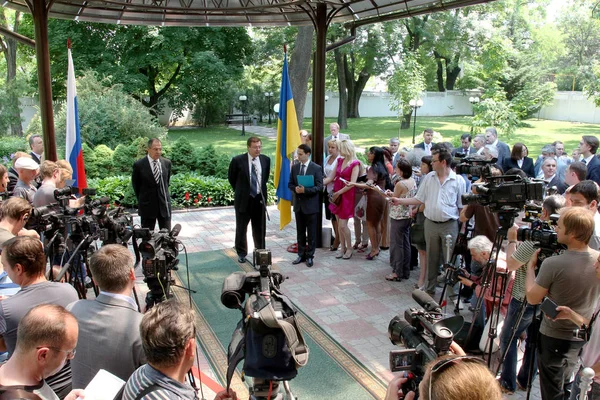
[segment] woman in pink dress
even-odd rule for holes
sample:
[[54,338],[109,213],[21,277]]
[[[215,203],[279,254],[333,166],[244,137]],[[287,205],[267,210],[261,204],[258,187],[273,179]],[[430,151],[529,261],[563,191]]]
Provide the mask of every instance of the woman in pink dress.
[[[338,144],[339,153],[342,158],[338,159],[337,164],[336,173],[334,179],[334,192],[332,198],[332,202],[329,206],[331,211],[337,216],[341,249],[336,253],[336,258],[350,259],[353,253],[352,244],[351,233],[348,227],[348,219],[353,218],[355,203],[355,192],[354,188],[345,184],[344,180],[348,182],[356,182],[359,172],[359,162],[356,157],[355,149],[352,143],[349,139],[343,139]],[[340,204],[334,204],[340,196],[341,196]]]

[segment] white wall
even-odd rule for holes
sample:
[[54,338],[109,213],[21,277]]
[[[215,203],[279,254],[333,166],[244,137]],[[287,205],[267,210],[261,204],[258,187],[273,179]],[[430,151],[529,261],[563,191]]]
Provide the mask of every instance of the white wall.
[[556,92],[554,104],[542,108],[539,115],[541,119],[593,123],[600,124],[600,108],[596,107],[592,101],[588,99],[584,93],[580,92]]

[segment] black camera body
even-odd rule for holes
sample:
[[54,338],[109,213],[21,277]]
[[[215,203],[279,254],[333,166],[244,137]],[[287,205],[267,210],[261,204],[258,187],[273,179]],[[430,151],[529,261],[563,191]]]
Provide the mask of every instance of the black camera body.
[[456,168],[456,173],[468,175],[472,177],[477,177],[485,179],[492,176],[492,172],[491,167],[496,164],[497,159],[487,160],[483,158],[479,155],[473,155],[460,157],[456,156],[458,157],[460,162]]
[[440,306],[427,294],[419,290],[415,290],[412,295],[413,299],[423,308],[410,308],[405,310],[403,318],[398,315],[391,320],[388,327],[388,336],[394,345],[403,346],[406,350],[394,351],[390,352],[390,368],[392,372],[404,370],[410,371],[414,374],[411,380],[409,389],[414,391],[417,387],[424,374],[426,365],[440,356],[446,354],[449,350],[455,335],[461,330],[465,319],[459,315],[443,319]]
[[147,228],[133,229],[133,237],[142,241],[138,244],[134,245],[134,249],[137,248],[142,258],[141,264],[145,282],[148,285],[149,291],[146,297],[146,301],[147,309],[151,308],[153,305],[172,297],[170,287],[174,282],[171,274],[171,270],[177,270],[179,262],[178,256],[180,243],[177,237],[181,229],[181,225],[177,224],[170,232],[166,229],[162,229],[158,232],[152,232]]
[[544,221],[537,219],[531,220],[531,228],[521,227],[517,232],[517,240],[522,242],[527,241],[535,242],[535,247],[540,248],[541,250],[542,259],[552,255],[557,254],[566,249],[565,245],[558,242],[558,235],[551,227],[557,223],[559,216],[557,213],[550,216],[550,221]]

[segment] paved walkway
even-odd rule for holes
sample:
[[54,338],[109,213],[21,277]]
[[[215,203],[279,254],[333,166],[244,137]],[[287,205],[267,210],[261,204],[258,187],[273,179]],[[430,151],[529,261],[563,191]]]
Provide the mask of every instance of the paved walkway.
[[[266,242],[268,248],[272,251],[273,261],[289,279],[282,284],[282,289],[294,302],[356,358],[386,381],[393,375],[389,372],[388,359],[389,351],[398,348],[391,344],[387,334],[388,323],[397,314],[403,315],[405,309],[419,306],[410,298],[419,273],[418,269],[411,272],[411,279],[403,282],[388,282],[383,278],[390,272],[388,251],[382,251],[378,259],[371,261],[365,260],[365,253],[355,253],[350,260],[339,260],[327,249],[317,249],[314,266],[308,269],[303,263],[295,266],[290,263],[297,256],[285,250],[296,239],[295,222],[279,231],[279,213],[275,205],[267,208],[271,219],[267,224]],[[223,208],[173,214],[173,224],[178,223],[183,226],[179,237],[190,252],[227,249],[234,247],[235,215],[233,208]],[[506,399],[525,399],[525,392],[519,391]],[[207,363],[201,360],[200,367],[207,375],[212,375]],[[531,398],[540,399],[537,381]],[[250,233],[248,243],[252,243]]]

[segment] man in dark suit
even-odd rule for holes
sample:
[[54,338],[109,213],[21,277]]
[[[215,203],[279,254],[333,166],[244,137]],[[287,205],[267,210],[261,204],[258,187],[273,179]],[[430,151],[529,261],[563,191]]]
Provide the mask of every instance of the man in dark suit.
[[149,154],[145,157],[136,161],[133,165],[132,182],[133,188],[138,201],[138,212],[140,216],[142,228],[154,230],[157,219],[160,229],[171,230],[171,200],[169,192],[169,187],[171,172],[171,161],[162,157],[162,144],[159,139],[153,138],[148,141],[147,150]]
[[94,300],[79,300],[66,307],[77,319],[79,327],[79,343],[85,344],[79,346],[76,357],[71,361],[73,388],[85,388],[101,368],[124,380],[128,379],[138,367],[146,363],[146,357],[143,351],[139,328],[143,316],[138,310],[137,304],[131,296],[135,281],[134,262],[131,254],[127,248],[120,245],[112,244],[101,247],[90,259],[90,268],[101,292]]
[[564,194],[567,188],[567,186],[557,173],[557,162],[555,157],[546,157],[542,162],[541,169],[543,173],[543,179],[548,182],[546,186],[547,189],[554,187],[556,187],[558,194]]
[[493,127],[488,127],[485,132],[486,144],[490,144],[496,146],[498,150],[498,157],[497,165],[501,166],[504,164],[504,160],[511,157],[511,152],[509,146],[505,143],[498,140],[498,135],[496,129]]
[[465,154],[467,156],[476,153],[476,149],[475,148],[471,146],[472,138],[472,136],[468,133],[464,133],[466,134],[461,135],[461,147],[458,147],[452,150],[452,156],[456,156],[457,153]]
[[414,148],[420,149],[424,150],[426,156],[427,155],[431,155],[431,152],[432,146],[436,144],[432,142],[433,138],[434,131],[430,128],[426,128],[423,132],[423,142],[420,143],[415,145]]
[[[322,190],[323,184],[323,172],[320,166],[310,161],[311,149],[308,145],[303,144],[298,147],[297,154],[299,163],[293,166],[291,171],[291,175],[288,186],[294,196],[293,204],[297,229],[298,257],[292,263],[295,265],[305,261],[308,267],[312,267],[316,244],[317,224],[317,220],[320,207],[319,194]],[[299,176],[312,176],[314,185],[310,187],[302,185],[299,181]]]
[[32,158],[37,164],[41,164],[41,161],[43,157],[44,149],[44,145],[42,137],[36,134],[29,137],[29,143],[31,151],[30,154]]
[[596,183],[600,184],[600,160],[597,158],[596,153],[600,143],[597,137],[593,136],[582,136],[582,139],[579,144],[579,149],[582,159],[581,161],[585,164],[587,168],[587,172],[586,179],[595,181]]
[[235,193],[234,198],[234,206],[236,214],[236,228],[235,247],[238,257],[238,262],[243,263],[248,252],[246,235],[248,223],[252,222],[252,233],[255,249],[265,249],[266,221],[265,215],[266,211],[267,187],[270,171],[270,160],[267,156],[261,155],[262,145],[260,138],[253,136],[248,139],[247,146],[248,152],[234,157],[230,163],[228,173],[228,180]]

